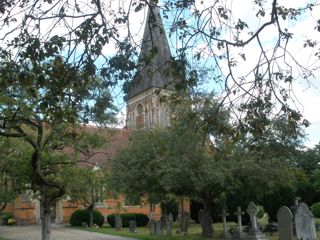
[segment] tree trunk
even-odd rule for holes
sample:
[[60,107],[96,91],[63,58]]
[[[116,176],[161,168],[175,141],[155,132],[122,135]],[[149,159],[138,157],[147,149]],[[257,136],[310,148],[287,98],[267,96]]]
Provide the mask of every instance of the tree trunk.
[[43,200],[41,200],[41,215],[42,233],[42,240],[50,240],[51,234],[51,208],[50,201],[49,201],[45,199]]
[[201,215],[201,219],[200,223],[202,228],[202,232],[201,235],[206,238],[211,238],[213,234],[212,220],[211,213],[211,209],[210,204],[206,203],[204,203],[204,209],[202,217]]
[[91,206],[87,208],[87,209],[89,213],[89,227],[93,227],[93,207]]

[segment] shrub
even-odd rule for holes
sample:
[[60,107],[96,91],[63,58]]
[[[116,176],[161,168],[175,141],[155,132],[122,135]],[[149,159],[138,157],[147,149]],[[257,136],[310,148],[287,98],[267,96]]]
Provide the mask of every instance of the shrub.
[[13,219],[14,221],[14,217],[13,214],[6,212],[5,212],[1,214],[1,217],[2,225],[13,225],[12,221],[11,220],[9,224],[9,219]]
[[318,203],[314,203],[311,207],[311,210],[314,216],[314,217],[319,218],[320,218],[320,202],[316,202]]
[[[135,221],[137,226],[145,226],[148,224],[149,220],[148,216],[144,215],[146,214],[136,213],[128,213],[124,214],[120,214],[120,216],[122,220],[122,227],[128,227],[129,225],[129,221],[133,220]],[[111,214],[107,216],[107,220],[110,225],[114,228],[115,226],[115,214]]]
[[258,211],[257,215],[258,219],[260,219],[264,217],[265,211],[263,206],[259,205],[257,207]]
[[[79,209],[75,211],[71,214],[70,221],[71,226],[83,226],[83,223],[86,223],[89,227],[90,221],[90,214],[88,210]],[[104,218],[102,214],[98,211],[93,210],[93,224],[95,224],[99,226],[100,227],[102,226],[104,222]]]

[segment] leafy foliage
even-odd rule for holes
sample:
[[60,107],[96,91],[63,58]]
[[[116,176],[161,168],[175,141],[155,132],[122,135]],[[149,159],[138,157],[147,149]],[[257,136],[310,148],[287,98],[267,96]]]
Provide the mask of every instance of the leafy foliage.
[[2,225],[10,225],[9,221],[8,223],[9,219],[13,219],[14,217],[12,213],[4,212],[1,214],[1,217]]
[[311,210],[314,216],[314,217],[319,218],[320,216],[320,202],[316,202],[318,203],[314,203],[311,207]]
[[107,185],[106,181],[106,177],[101,169],[93,169],[89,167],[85,168],[75,167],[68,170],[67,174],[64,175],[64,180],[66,188],[66,192],[71,199],[75,201],[79,201],[86,209],[90,208],[94,208],[95,203],[102,201],[106,198]]

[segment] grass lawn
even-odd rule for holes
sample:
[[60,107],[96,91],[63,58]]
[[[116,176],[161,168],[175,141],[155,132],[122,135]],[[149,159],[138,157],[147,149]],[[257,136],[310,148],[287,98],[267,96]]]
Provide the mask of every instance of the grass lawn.
[[[201,237],[201,228],[199,224],[191,223],[187,235],[176,233],[179,228],[179,223],[174,223],[173,237],[163,236],[158,236],[150,235],[149,227],[138,227],[136,233],[129,233],[129,228],[123,228],[122,230],[118,231],[114,229],[109,226],[105,226],[101,228],[78,228],[84,230],[97,232],[121,236],[130,237],[138,239],[151,240],[159,239],[164,240],[168,239],[173,240],[182,240],[186,239],[191,240],[201,240],[205,239]],[[216,223],[218,224],[214,224],[214,235],[213,239],[220,240],[218,239],[223,239],[223,227],[221,223]],[[272,234],[274,235],[267,234],[268,240],[278,240],[277,234]],[[229,222],[227,226],[236,226],[236,223]]]

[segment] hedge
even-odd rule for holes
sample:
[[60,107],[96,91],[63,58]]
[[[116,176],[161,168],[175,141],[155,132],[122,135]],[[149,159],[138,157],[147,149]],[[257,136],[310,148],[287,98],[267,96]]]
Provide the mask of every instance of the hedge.
[[[120,214],[120,216],[122,220],[122,227],[128,227],[129,225],[129,221],[133,220],[136,222],[136,226],[145,226],[148,224],[149,220],[148,216],[144,215],[146,214],[136,213],[127,213],[123,214]],[[107,216],[107,220],[110,225],[114,228],[115,226],[115,214],[111,214]]]
[[[90,214],[88,210],[79,209],[75,211],[71,214],[70,221],[71,226],[83,226],[83,223],[86,223],[89,227],[90,221]],[[102,214],[98,211],[93,210],[93,224],[95,224],[99,226],[100,227],[102,226],[104,222],[104,218]]]

